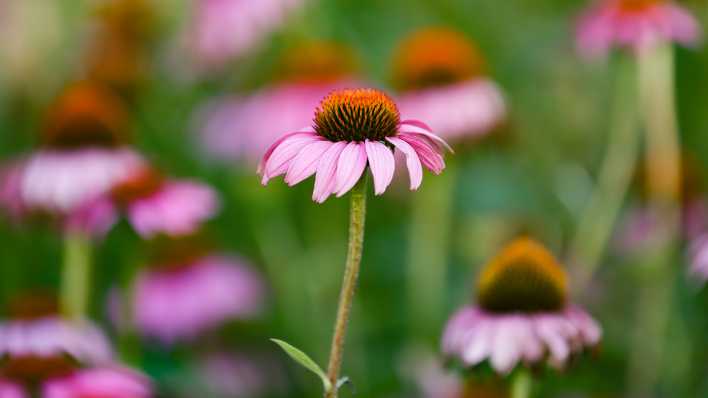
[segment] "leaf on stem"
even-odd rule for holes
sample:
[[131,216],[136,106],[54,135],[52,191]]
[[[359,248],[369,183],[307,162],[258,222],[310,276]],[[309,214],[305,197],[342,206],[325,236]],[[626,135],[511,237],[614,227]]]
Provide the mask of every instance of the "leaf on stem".
[[284,341],[276,339],[269,339],[283,349],[285,353],[302,366],[319,376],[322,381],[325,392],[329,392],[333,387],[326,374],[319,365],[315,362],[305,353]]

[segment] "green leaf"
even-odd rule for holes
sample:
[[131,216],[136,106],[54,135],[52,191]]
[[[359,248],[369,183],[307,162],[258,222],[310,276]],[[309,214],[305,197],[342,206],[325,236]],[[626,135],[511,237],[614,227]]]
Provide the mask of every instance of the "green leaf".
[[307,354],[284,341],[276,339],[269,339],[282,348],[292,359],[321,378],[325,392],[329,392],[332,388],[332,385],[325,372],[320,368],[318,364],[311,359]]

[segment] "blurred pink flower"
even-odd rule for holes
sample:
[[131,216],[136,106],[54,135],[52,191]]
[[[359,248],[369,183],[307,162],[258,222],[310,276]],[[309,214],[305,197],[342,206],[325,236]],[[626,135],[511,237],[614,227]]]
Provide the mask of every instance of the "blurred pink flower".
[[25,210],[21,193],[22,162],[17,160],[10,160],[0,167],[0,205],[13,221],[17,221],[25,214]]
[[108,398],[147,398],[152,396],[150,381],[143,375],[131,369],[112,367],[92,368],[78,370],[65,377],[53,379],[44,383],[42,390],[44,398],[91,398],[95,397]]
[[670,0],[598,0],[597,4],[592,6],[580,19],[577,31],[577,44],[580,51],[583,55],[590,57],[606,55],[612,46],[628,47],[636,51],[643,46],[650,45],[658,41],[673,41],[688,46],[696,45],[701,35],[701,29],[696,19],[682,7]]
[[138,328],[146,335],[155,337],[167,344],[180,340],[190,339],[231,319],[238,318],[249,318],[255,316],[263,306],[264,296],[264,287],[259,275],[239,260],[225,257],[211,256],[182,265],[168,265],[142,272],[135,283],[133,307],[134,319]]
[[217,68],[233,58],[242,56],[253,50],[265,40],[267,36],[285,22],[289,13],[302,6],[305,0],[193,0],[194,6],[194,14],[187,40],[189,46],[197,61],[207,67]]
[[272,178],[284,174],[286,184],[293,186],[316,173],[313,200],[322,204],[332,193],[339,197],[349,191],[359,181],[368,164],[374,179],[375,194],[381,195],[391,182],[396,168],[392,148],[396,148],[405,155],[410,179],[410,188],[415,191],[422,183],[423,165],[437,175],[446,167],[441,153],[449,146],[423,123],[415,120],[401,120],[395,103],[383,92],[373,89],[346,89],[334,91],[324,98],[315,112],[314,126],[284,135],[267,150],[259,167],[264,185]]
[[276,362],[261,356],[243,353],[231,354],[223,352],[210,354],[200,359],[197,363],[197,373],[209,396],[217,398],[236,397],[260,397],[276,391],[283,392],[285,382],[283,371]]
[[506,116],[506,105],[500,89],[485,73],[485,63],[479,51],[471,40],[459,33],[448,28],[426,28],[413,33],[402,42],[394,58],[394,80],[400,91],[398,102],[403,120],[412,117],[423,120],[445,140],[457,140],[477,137],[487,133],[501,123]]
[[543,246],[528,238],[520,238],[507,245],[484,269],[478,283],[478,303],[459,310],[447,324],[441,347],[446,355],[458,359],[466,366],[473,367],[487,360],[498,373],[507,375],[520,363],[531,365],[547,360],[554,367],[563,368],[571,356],[599,343],[601,336],[601,328],[583,309],[567,303],[567,276],[550,252]]
[[[216,99],[205,105],[197,114],[196,123],[203,145],[208,154],[224,161],[245,161],[252,164],[256,164],[269,145],[285,131],[293,131],[311,123],[313,110],[321,99],[334,89],[348,86],[352,83],[342,82],[312,82],[282,83],[262,90],[249,96],[228,96]],[[277,117],[264,117],[264,115],[277,115]]]
[[2,379],[0,377],[0,398],[25,398],[29,396],[25,392],[21,387],[21,386],[11,381]]
[[708,233],[704,233],[704,234],[695,238],[691,243],[689,247],[690,274],[698,279],[702,282],[708,281]]
[[56,316],[46,316],[35,319],[26,319],[10,320],[0,323],[0,357],[17,358],[29,357],[36,358],[50,358],[68,356],[82,363],[104,363],[110,360],[112,356],[112,350],[108,340],[100,329],[88,321],[76,322],[67,321]]

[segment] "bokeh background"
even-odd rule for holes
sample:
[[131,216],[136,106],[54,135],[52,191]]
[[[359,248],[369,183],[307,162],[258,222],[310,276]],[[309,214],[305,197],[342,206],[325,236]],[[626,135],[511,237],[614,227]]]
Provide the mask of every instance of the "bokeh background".
[[[331,199],[319,206],[310,200],[311,180],[290,189],[278,180],[262,188],[252,160],[214,158],[200,144],[199,111],[210,101],[231,94],[246,96],[283,81],[282,55],[302,42],[324,40],[350,47],[357,57],[358,79],[395,93],[392,74],[393,56],[400,41],[411,32],[430,26],[448,26],[474,40],[485,60],[487,73],[503,89],[508,116],[484,138],[467,143],[448,159],[450,173],[438,179],[426,177],[419,191],[411,194],[401,182],[381,197],[370,197],[362,272],[346,349],[343,373],[354,381],[341,395],[364,397],[426,397],[422,390],[438,353],[440,336],[449,314],[472,299],[477,271],[507,240],[524,232],[546,243],[563,261],[605,152],[619,64],[624,56],[617,52],[604,61],[588,62],[577,55],[574,36],[576,19],[588,3],[577,0],[310,0],[285,12],[283,18],[247,51],[218,65],[205,65],[185,45],[199,0],[112,0],[135,8],[127,19],[138,33],[132,44],[108,48],[102,56],[92,55],[107,19],[100,11],[103,1],[4,0],[0,5],[0,159],[10,159],[37,146],[47,107],[68,84],[86,77],[92,59],[100,56],[116,76],[129,82],[115,89],[128,103],[134,146],[169,175],[200,180],[214,187],[223,201],[220,213],[205,226],[213,242],[225,252],[239,255],[262,273],[268,287],[266,308],[254,319],[230,322],[194,340],[166,346],[113,326],[105,311],[110,289],[127,285],[144,260],[139,237],[123,222],[97,244],[90,314],[110,332],[122,361],[149,374],[164,397],[307,397],[320,395],[319,381],[286,358],[268,338],[286,339],[322,364],[326,362],[346,250],[348,201]],[[619,248],[614,238],[592,283],[572,294],[604,327],[603,345],[563,372],[539,370],[536,394],[540,397],[622,397],[632,388],[627,362],[635,350],[665,348],[660,362],[649,364],[660,375],[655,396],[708,397],[708,292],[687,275],[688,259],[680,254],[668,265],[668,285],[672,285],[666,333],[657,338],[634,331],[637,312],[661,305],[637,297],[643,270],[639,255]],[[44,223],[16,224],[5,218],[0,224],[0,303],[6,303],[16,292],[30,288],[55,289],[59,283],[62,245],[60,233]],[[708,53],[703,49],[676,48],[676,88],[681,141],[698,174],[696,189],[703,194],[708,162]],[[268,387],[245,393],[217,391],[199,366],[209,353],[258,363],[250,369],[234,367],[236,378]],[[417,245],[429,245],[435,260],[431,267],[411,268],[411,256],[427,250],[411,244],[413,234]],[[634,181],[618,221],[642,203],[641,186]],[[694,0],[682,2],[708,27],[708,2]],[[415,213],[421,202],[448,215],[446,221]],[[276,108],[257,116],[265,124],[280,117]],[[433,233],[442,221],[444,234]]]

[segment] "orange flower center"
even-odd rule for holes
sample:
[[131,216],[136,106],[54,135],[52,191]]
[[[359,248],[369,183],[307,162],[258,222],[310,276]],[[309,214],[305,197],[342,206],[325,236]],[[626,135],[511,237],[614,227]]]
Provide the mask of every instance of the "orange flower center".
[[211,251],[212,245],[206,236],[200,232],[194,234],[175,237],[161,235],[151,240],[148,249],[148,263],[149,267],[154,269],[171,270],[177,271],[189,266],[200,259],[206,257]]
[[8,314],[10,319],[21,320],[29,320],[42,318],[59,314],[58,302],[55,296],[42,292],[33,292],[18,295],[11,298],[8,303]]
[[136,200],[148,197],[160,190],[164,183],[164,177],[157,171],[149,167],[145,167],[131,176],[131,177],[117,184],[111,191],[111,197],[116,204],[124,207]]
[[482,273],[478,282],[477,298],[481,307],[492,312],[529,312],[556,311],[562,309],[565,305],[567,297],[567,277],[565,272],[550,252],[542,245],[528,238],[519,238],[506,246],[486,267]]
[[358,68],[356,58],[352,50],[347,47],[337,43],[321,41],[316,41],[299,45],[287,51],[281,61],[279,75],[284,81],[309,84],[332,83],[353,76]]
[[80,83],[68,88],[50,108],[43,134],[43,143],[47,146],[59,149],[71,149],[94,146],[103,147],[116,147],[126,143],[127,115],[120,100],[113,96],[101,87],[87,83]]
[[381,91],[374,89],[344,89],[334,91],[324,98],[316,110],[314,119],[315,129],[319,135],[333,141],[353,141],[360,142],[367,139],[379,141],[396,134],[400,118],[398,108],[391,98]]
[[619,6],[622,11],[627,12],[640,12],[660,3],[665,0],[618,0]]
[[395,85],[402,90],[412,90],[451,84],[470,79],[484,74],[484,61],[475,45],[463,35],[455,31],[444,28],[430,28],[415,33],[402,42],[395,55],[393,67]]

